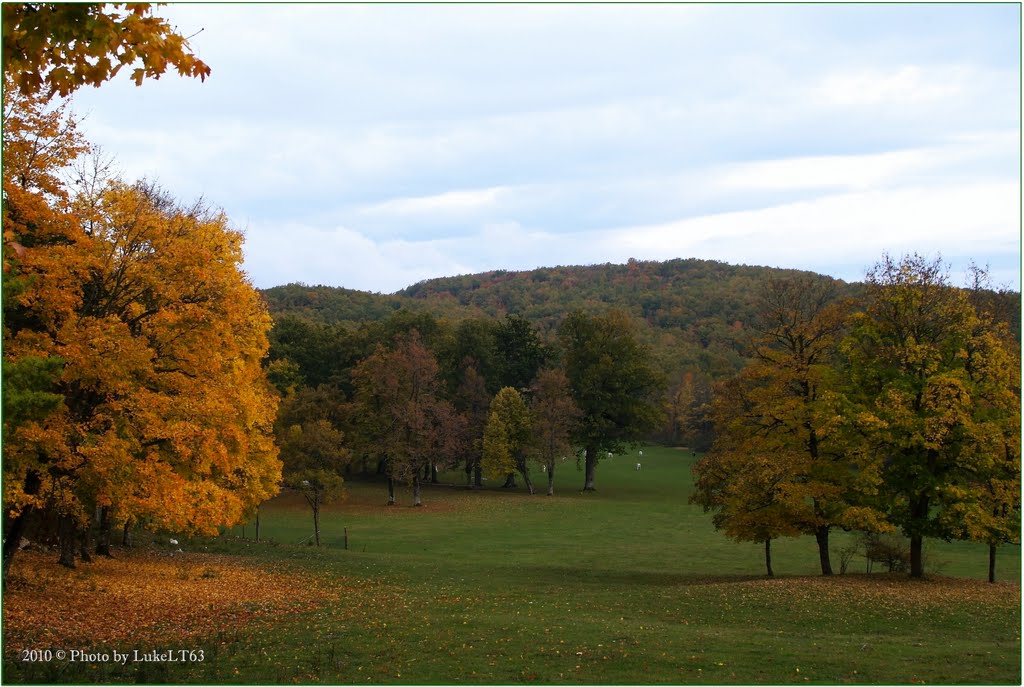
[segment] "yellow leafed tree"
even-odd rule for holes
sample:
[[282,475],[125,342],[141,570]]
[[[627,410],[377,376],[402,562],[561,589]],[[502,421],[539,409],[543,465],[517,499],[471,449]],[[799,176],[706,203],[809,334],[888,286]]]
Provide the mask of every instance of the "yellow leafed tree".
[[[153,185],[113,182],[97,185],[93,195],[71,198],[58,186],[48,187],[58,169],[84,147],[67,125],[42,131],[32,123],[43,118],[42,100],[22,96],[10,108],[26,126],[20,132],[5,121],[5,149],[31,149],[26,143],[42,135],[68,152],[52,159],[26,154],[4,172],[4,226],[10,249],[5,261],[5,282],[17,285],[4,298],[4,365],[23,366],[29,361],[57,361],[54,375],[34,382],[58,402],[45,413],[19,413],[17,423],[5,424],[4,488],[5,544],[18,519],[31,508],[55,509],[65,523],[85,523],[98,508],[113,512],[118,520],[141,519],[176,531],[215,532],[218,525],[234,524],[252,507],[276,492],[281,470],[271,432],[277,403],[261,368],[271,321],[260,298],[240,269],[242,236],[229,227],[227,217],[204,206],[183,207]],[[64,547],[62,562],[73,562],[73,548]],[[10,556],[5,545],[5,570]]]

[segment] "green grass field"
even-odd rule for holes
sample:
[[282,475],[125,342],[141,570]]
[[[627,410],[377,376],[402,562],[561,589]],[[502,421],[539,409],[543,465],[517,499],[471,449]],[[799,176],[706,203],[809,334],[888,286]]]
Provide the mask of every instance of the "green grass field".
[[[321,548],[301,543],[312,535],[312,516],[299,495],[285,494],[262,508],[262,542],[255,543],[252,523],[216,540],[192,540],[186,547],[239,554],[256,564],[279,563],[329,576],[340,591],[339,600],[313,611],[251,625],[207,644],[204,663],[52,675],[47,669],[6,663],[5,681],[119,681],[233,683],[561,684],[908,684],[1020,684],[1021,678],[1020,548],[1004,547],[997,563],[1002,583],[987,585],[987,548],[965,543],[929,542],[926,564],[930,576],[921,582],[876,571],[866,576],[864,558],[851,560],[848,574],[826,579],[817,575],[817,553],[813,538],[781,540],[772,545],[776,579],[765,579],[762,546],[731,541],[712,529],[710,516],[690,504],[692,454],[678,450],[645,446],[642,460],[634,453],[602,461],[597,474],[598,493],[580,494],[583,477],[571,460],[558,467],[555,497],[489,488],[481,492],[454,486],[426,486],[423,508],[412,508],[409,490],[399,491],[399,506],[387,509],[383,483],[351,481],[346,502],[331,506],[323,516]],[[836,532],[832,545],[835,569],[850,536]],[[462,472],[442,475],[442,481],[462,485]],[[348,528],[349,550],[343,548],[344,528]]]

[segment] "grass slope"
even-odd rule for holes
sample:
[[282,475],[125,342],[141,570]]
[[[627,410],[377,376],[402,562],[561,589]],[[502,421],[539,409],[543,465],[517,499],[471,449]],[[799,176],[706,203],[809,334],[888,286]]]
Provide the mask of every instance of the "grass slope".
[[[283,495],[262,509],[262,542],[243,541],[241,528],[217,540],[188,542],[188,550],[238,554],[249,563],[318,576],[338,597],[314,610],[279,615],[196,645],[166,648],[205,648],[207,658],[200,664],[106,666],[28,665],[11,659],[10,646],[5,647],[5,682],[131,681],[164,682],[474,684],[542,683],[553,684],[894,684],[927,683],[1020,684],[1020,549],[1008,547],[999,553],[999,575],[1012,583],[986,584],[987,549],[965,543],[931,543],[928,553],[929,579],[914,582],[902,575],[864,574],[863,558],[852,562],[850,574],[827,579],[818,576],[813,538],[782,540],[772,546],[776,579],[764,579],[761,546],[729,541],[711,528],[710,517],[688,504],[693,456],[685,451],[647,447],[641,460],[636,454],[601,461],[596,494],[581,494],[582,476],[571,460],[558,467],[555,497],[489,488],[483,493],[445,485],[425,488],[425,507],[413,509],[409,492],[399,492],[399,506],[386,509],[383,484],[351,481],[348,499],[323,515],[323,547],[299,544],[311,534],[312,516],[296,494]],[[834,553],[849,542],[841,532],[834,537]],[[441,479],[460,485],[465,475],[451,472]],[[344,527],[348,529],[350,550],[342,549]]]

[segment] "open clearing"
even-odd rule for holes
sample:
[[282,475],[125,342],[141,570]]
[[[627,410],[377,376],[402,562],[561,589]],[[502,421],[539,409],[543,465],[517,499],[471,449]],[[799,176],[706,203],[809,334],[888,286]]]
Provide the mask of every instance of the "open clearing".
[[[4,601],[4,682],[372,683],[775,684],[937,683],[1020,684],[1021,677],[1020,550],[1013,546],[1000,550],[997,585],[985,583],[988,550],[978,544],[929,542],[926,565],[932,574],[922,582],[866,569],[864,558],[852,558],[846,576],[817,577],[814,539],[781,540],[772,545],[776,579],[764,579],[761,545],[733,543],[712,529],[709,516],[689,504],[691,452],[645,446],[643,455],[617,456],[599,466],[596,494],[579,494],[582,477],[571,460],[559,466],[556,497],[498,490],[470,491],[454,486],[427,486],[423,508],[411,508],[409,490],[399,491],[399,506],[387,509],[383,483],[352,481],[347,502],[330,507],[323,517],[323,547],[304,545],[312,532],[312,514],[296,494],[283,495],[263,508],[259,543],[252,523],[218,539],[181,541],[185,553],[176,553],[163,535],[134,551],[68,571],[55,565],[55,555],[27,554],[16,559]],[[19,656],[25,650],[202,651],[202,662],[23,661]],[[837,532],[832,545],[834,567],[853,537]],[[461,485],[463,473],[447,473],[442,481]]]

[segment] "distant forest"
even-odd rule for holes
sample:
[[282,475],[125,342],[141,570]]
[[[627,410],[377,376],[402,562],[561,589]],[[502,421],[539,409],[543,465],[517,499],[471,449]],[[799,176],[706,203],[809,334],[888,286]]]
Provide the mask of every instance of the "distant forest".
[[[415,315],[452,328],[467,320],[499,320],[510,315],[522,317],[534,327],[543,342],[554,343],[560,323],[574,310],[593,315],[616,309],[626,314],[669,382],[665,404],[671,408],[669,424],[656,438],[668,442],[682,441],[705,448],[711,440],[710,427],[701,416],[714,383],[731,377],[747,365],[752,355],[750,341],[759,316],[757,305],[761,287],[769,277],[781,278],[802,275],[835,282],[839,297],[858,297],[861,283],[847,283],[814,273],[766,267],[733,265],[711,260],[677,259],[662,262],[631,260],[626,264],[551,267],[525,271],[496,271],[426,280],[389,295],[336,287],[289,284],[261,291],[278,326],[271,334],[271,359],[300,357],[298,338],[323,341],[321,355],[330,357],[332,332],[350,341],[333,355],[338,362],[308,363],[305,384],[325,383],[338,365],[350,365],[369,350],[369,340],[380,338],[374,330]],[[1021,320],[1020,293],[1004,289],[987,293],[1020,342]],[[352,338],[365,340],[366,347],[353,344]],[[692,405],[691,412],[683,412],[679,405]]]

